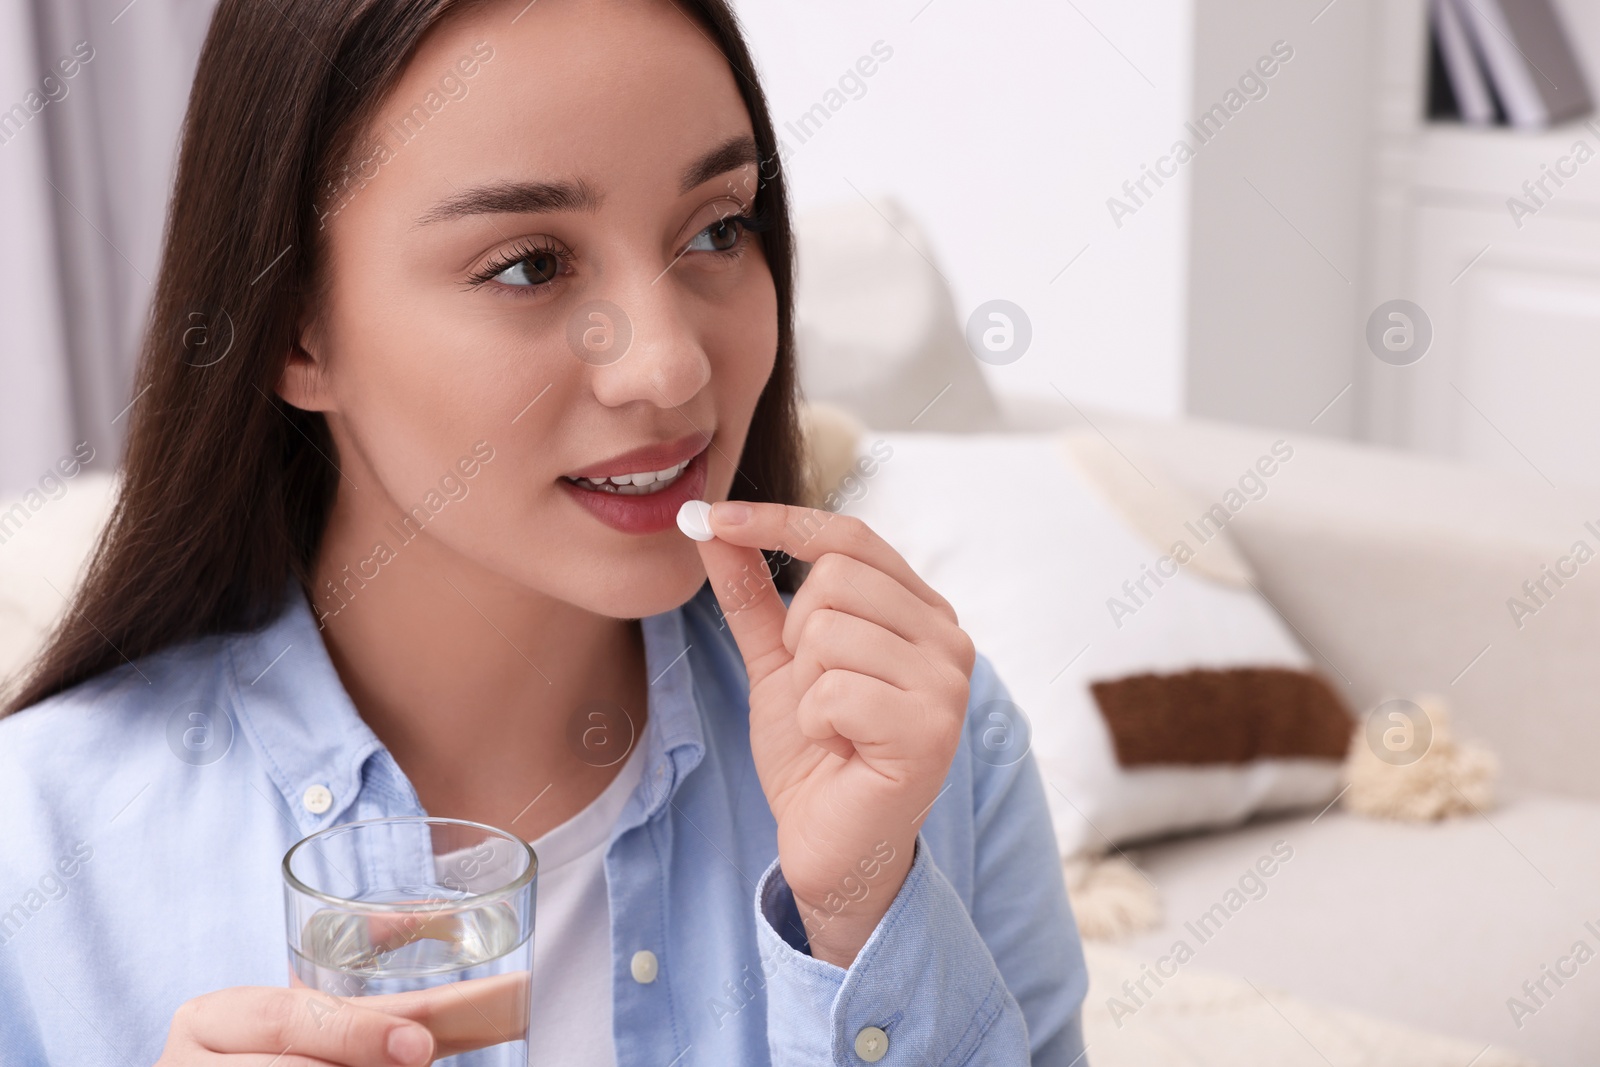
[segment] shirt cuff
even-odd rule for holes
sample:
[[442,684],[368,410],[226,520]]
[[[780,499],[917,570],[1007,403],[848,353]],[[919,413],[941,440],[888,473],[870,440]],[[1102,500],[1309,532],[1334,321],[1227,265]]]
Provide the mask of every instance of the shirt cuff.
[[[913,862],[896,897],[848,969],[809,956],[793,895],[775,858],[756,885],[757,933],[766,992],[769,1048],[773,1067],[827,1064],[844,1067],[879,1061],[886,1066],[935,1063],[953,1067],[970,1062],[982,1048],[984,1063],[1027,1065],[1029,1057],[1025,1020],[958,893],[935,865],[920,832],[915,840]],[[798,945],[791,926],[800,926]]]

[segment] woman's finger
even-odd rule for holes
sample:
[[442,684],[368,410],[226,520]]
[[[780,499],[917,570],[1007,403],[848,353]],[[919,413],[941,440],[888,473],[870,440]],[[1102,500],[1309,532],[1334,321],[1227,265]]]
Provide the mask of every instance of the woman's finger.
[[783,640],[786,611],[759,548],[738,545],[715,539],[695,543],[716,598],[745,664],[750,686],[754,688],[769,674],[789,661],[790,655]]
[[[352,1067],[392,1067],[399,1062],[424,1063],[437,1050],[426,1027],[359,1005],[360,998],[341,997],[304,988],[233,987],[194,998],[180,1006],[173,1025],[203,1050],[220,1053],[284,1052]],[[413,1057],[402,1061],[393,1053],[408,1050]]]
[[805,737],[832,749],[831,740],[847,739],[846,748],[853,750],[859,746],[869,751],[874,747],[899,742],[907,733],[906,724],[917,720],[922,713],[914,696],[878,678],[844,669],[835,668],[824,671],[805,693],[797,707],[797,725]]
[[440,1058],[520,1038],[525,1034],[528,1024],[530,976],[525,970],[502,975],[452,982],[431,989],[359,998],[359,1003],[372,1010],[422,1023],[433,1036],[436,1046],[435,1056]]
[[955,676],[954,668],[946,665],[941,673],[937,661],[895,633],[875,623],[829,608],[821,608],[812,612],[797,643],[792,670],[796,691],[803,694],[828,670],[843,669],[874,677],[902,690],[925,690],[935,688],[935,680],[947,675]]
[[767,502],[724,501],[711,505],[710,530],[719,539],[730,544],[781,551],[795,558],[814,563],[825,553],[836,552],[859,560],[893,577],[926,604],[948,614],[952,622],[957,620],[951,604],[919,577],[901,555],[860,519],[822,510]]
[[[345,1065],[314,1057],[303,1056],[291,1051],[271,1057],[266,1061],[270,1067],[348,1067]],[[225,1067],[261,1067],[265,1059],[261,1053],[252,1054],[219,1054],[207,1057],[206,1064],[219,1063]],[[165,1067],[159,1061],[156,1067]]]
[[790,604],[783,634],[784,645],[793,653],[804,625],[812,612],[821,608],[830,608],[874,622],[916,645],[957,651],[959,630],[952,621],[920,599],[889,575],[857,559],[837,553],[826,553],[816,561]]

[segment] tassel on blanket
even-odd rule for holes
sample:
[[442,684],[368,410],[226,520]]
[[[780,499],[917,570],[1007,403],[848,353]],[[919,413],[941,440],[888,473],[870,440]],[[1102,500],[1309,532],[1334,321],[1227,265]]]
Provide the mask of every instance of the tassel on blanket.
[[1159,891],[1130,861],[1122,857],[1079,855],[1063,860],[1069,899],[1080,934],[1084,939],[1115,940],[1157,928],[1163,920],[1163,907]]
[[[1348,810],[1372,817],[1411,821],[1428,821],[1486,810],[1494,805],[1493,784],[1500,768],[1496,756],[1481,746],[1456,740],[1451,729],[1448,708],[1442,699],[1433,695],[1419,695],[1415,701],[1386,701],[1356,728],[1342,775],[1349,786],[1341,799]],[[1412,757],[1406,746],[1418,748],[1422,754]]]

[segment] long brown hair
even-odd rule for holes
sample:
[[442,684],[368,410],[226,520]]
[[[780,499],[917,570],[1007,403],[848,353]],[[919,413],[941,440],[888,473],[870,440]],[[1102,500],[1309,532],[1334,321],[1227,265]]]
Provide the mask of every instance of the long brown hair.
[[[148,330],[140,353],[120,495],[65,616],[3,714],[12,713],[127,661],[203,635],[258,628],[279,613],[291,574],[306,588],[337,485],[335,448],[323,416],[282,403],[273,390],[318,281],[317,197],[345,168],[363,129],[427,32],[448,14],[473,0],[224,0],[213,16],[191,91]],[[775,367],[755,410],[730,497],[796,504],[804,491],[793,343],[793,243],[784,178],[769,112],[738,22],[725,0],[672,0],[714,39],[736,76],[762,159],[759,191],[775,224],[760,237],[776,288],[779,326]],[[799,567],[777,567],[778,588],[794,592]]]

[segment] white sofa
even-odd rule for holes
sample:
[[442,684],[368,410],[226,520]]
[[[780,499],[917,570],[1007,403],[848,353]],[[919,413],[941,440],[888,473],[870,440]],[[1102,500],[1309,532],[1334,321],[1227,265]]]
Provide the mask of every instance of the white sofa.
[[[1148,845],[1130,853],[1164,895],[1168,918],[1162,928],[1119,947],[1151,961],[1275,840],[1286,839],[1297,849],[1294,870],[1202,949],[1196,962],[1305,997],[1433,1031],[1524,1053],[1549,1067],[1575,1067],[1600,1061],[1600,963],[1582,967],[1518,1025],[1506,1003],[1580,940],[1600,949],[1585,920],[1600,928],[1600,744],[1600,657],[1593,652],[1600,616],[1600,570],[1571,579],[1519,631],[1505,602],[1566,551],[1600,509],[1600,497],[1553,493],[1548,486],[1377,449],[1308,438],[1296,441],[1296,473],[1229,525],[1267,595],[1334,678],[1349,678],[1343,695],[1359,713],[1394,695],[1434,692],[1447,699],[1457,733],[1488,744],[1503,765],[1499,807],[1432,825],[1384,822],[1333,810]],[[1265,431],[1196,423],[1162,424],[1090,415],[1119,447],[1211,500],[1260,450]]]
[[[1279,436],[1293,441],[1296,468],[1229,525],[1261,588],[1358,715],[1389,697],[1436,693],[1447,703],[1457,735],[1489,746],[1503,765],[1498,806],[1434,824],[1378,821],[1333,808],[1125,850],[1162,893],[1166,917],[1161,927],[1113,946],[1092,944],[1088,1024],[1095,1064],[1539,1063],[1561,1067],[1600,1062],[1600,961],[1560,963],[1580,940],[1600,952],[1600,658],[1600,559],[1583,566],[1519,626],[1506,604],[1580,538],[1599,546],[1600,492],[1556,492],[1543,482],[1315,436],[1310,427],[1268,429],[1185,420],[1163,422],[1046,401],[986,396],[945,286],[915,223],[893,203],[857,204],[804,218],[800,231],[800,359],[807,397],[845,407],[877,431],[1033,431],[1083,427],[1202,500],[1215,500]],[[1122,981],[1167,953],[1177,936],[1279,838],[1293,843],[1297,859],[1267,894],[1199,949],[1183,990],[1165,991],[1133,1019],[1115,1026],[1106,1005]],[[1506,1000],[1514,995],[1539,1007],[1515,1020]],[[1558,986],[1541,968],[1558,966],[1578,972]],[[1522,983],[1542,981],[1548,994],[1531,1001]],[[1385,1029],[1383,1019],[1420,1032]]]

